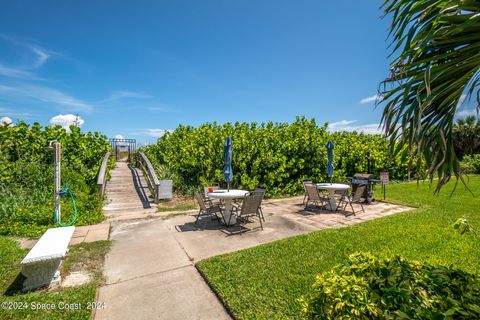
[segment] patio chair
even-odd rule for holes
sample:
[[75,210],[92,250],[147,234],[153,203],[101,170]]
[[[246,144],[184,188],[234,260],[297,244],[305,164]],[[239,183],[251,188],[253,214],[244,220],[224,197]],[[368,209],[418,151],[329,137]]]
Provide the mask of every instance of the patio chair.
[[343,210],[345,211],[348,204],[351,207],[353,215],[356,213],[354,209],[353,204],[359,204],[361,207],[362,212],[365,212],[363,205],[361,201],[363,195],[367,186],[364,184],[360,184],[356,189],[351,195],[343,196],[340,200],[336,210],[343,204]]
[[[197,192],[195,192],[195,198],[198,203],[200,208],[198,214],[197,213],[195,224],[197,224],[200,217],[207,216],[213,217],[213,216],[219,221],[221,220],[220,219],[217,214],[218,212],[221,216],[223,220],[223,214],[221,206],[217,204],[215,204],[209,201],[205,201],[203,197]],[[205,224],[206,226],[206,221]]]
[[204,186],[204,199],[210,201],[214,204],[220,204],[222,201],[219,199],[215,199],[211,198],[208,196],[209,190],[210,187],[212,191],[218,190],[221,188],[218,186]]
[[302,182],[304,189],[304,198],[302,204],[305,204],[306,199],[308,202],[308,194],[305,186],[306,184],[310,184],[314,183],[310,180],[302,180]]
[[239,221],[242,226],[249,222],[249,219],[256,216],[259,220],[261,229],[263,230],[262,215],[260,208],[263,197],[261,192],[252,192],[244,196],[240,209],[236,208],[237,213],[237,221]]
[[324,206],[329,200],[328,196],[320,194],[318,189],[316,185],[307,183],[306,182],[305,187],[307,194],[307,200],[305,204],[305,210],[307,210],[309,205],[309,204],[313,204],[315,207],[320,208]]
[[[335,197],[336,198],[339,200],[339,205],[342,198],[350,196],[349,195],[349,191],[348,189],[346,190],[336,190],[334,191]],[[337,184],[341,184],[348,185],[350,187],[352,186],[348,183],[339,183]]]
[[[252,194],[253,193],[261,195],[261,201],[263,201],[264,196],[266,192],[266,189],[261,188],[257,187],[253,190]],[[261,204],[260,203],[259,209],[261,216],[261,217],[265,223],[265,220]]]

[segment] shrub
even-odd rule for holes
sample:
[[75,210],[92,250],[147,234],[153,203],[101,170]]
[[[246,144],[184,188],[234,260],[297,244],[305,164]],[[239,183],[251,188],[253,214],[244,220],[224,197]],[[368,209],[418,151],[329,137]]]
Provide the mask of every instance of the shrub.
[[311,179],[315,181],[326,181],[327,145],[329,138],[334,142],[335,172],[334,180],[341,181],[357,172],[367,172],[367,151],[371,155],[371,172],[378,175],[385,168],[390,169],[392,179],[406,179],[408,171],[407,167],[408,159],[405,154],[400,153],[396,156],[391,156],[388,152],[388,141],[380,135],[373,135],[354,132],[328,132],[326,125],[318,126],[315,121],[298,117],[294,123],[226,123],[222,125],[211,123],[204,124],[198,127],[180,126],[158,139],[156,145],[150,145],[143,149],[160,176],[166,176],[173,180],[175,189],[192,190],[202,185],[223,182],[223,145],[227,136],[231,136],[233,141],[233,164],[234,177],[232,185],[245,189],[252,189],[259,185],[265,187],[269,196],[276,196],[298,194],[303,188],[301,179]]
[[317,276],[310,295],[301,299],[305,315],[310,319],[465,319],[480,319],[480,280],[477,276],[449,267],[431,265],[407,260],[398,256],[391,259],[378,259],[367,253],[358,253],[350,256],[347,266],[337,266],[330,272]]
[[465,155],[462,160],[460,164],[461,166],[462,172],[466,173],[475,174],[480,174],[480,154],[476,154],[472,155]]
[[[60,126],[41,127],[37,122],[31,126],[24,123],[19,123],[15,125],[0,125],[0,170],[2,174],[0,178],[0,235],[15,235],[37,237],[48,228],[56,226],[53,216],[53,152],[46,149],[49,140],[58,140],[62,145],[62,185],[68,183],[75,197],[78,210],[78,216],[76,225],[91,224],[103,220],[101,201],[97,195],[95,181],[103,156],[110,147],[106,137],[97,132],[93,133],[82,133],[80,129],[72,126],[70,133]],[[69,198],[63,198],[62,203],[62,222],[70,221],[72,217],[72,206]]]

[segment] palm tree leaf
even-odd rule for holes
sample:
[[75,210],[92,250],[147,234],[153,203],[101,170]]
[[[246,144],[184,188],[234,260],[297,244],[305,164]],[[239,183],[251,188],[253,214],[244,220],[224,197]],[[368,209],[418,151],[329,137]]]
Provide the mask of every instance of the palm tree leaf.
[[386,0],[382,6],[385,11],[385,16],[393,16],[389,32],[392,62],[391,67],[391,74],[382,84],[383,90],[379,90],[382,100],[378,103],[384,105],[382,125],[386,133],[390,138],[390,146],[393,152],[408,149],[411,154],[412,164],[415,157],[417,169],[421,167],[419,163],[424,160],[429,164],[429,173],[432,180],[434,175],[438,175],[437,192],[452,175],[461,178],[459,162],[454,149],[452,136],[455,114],[462,96],[466,94],[469,98],[475,92],[477,97],[477,109],[480,110],[480,1],[467,0]]

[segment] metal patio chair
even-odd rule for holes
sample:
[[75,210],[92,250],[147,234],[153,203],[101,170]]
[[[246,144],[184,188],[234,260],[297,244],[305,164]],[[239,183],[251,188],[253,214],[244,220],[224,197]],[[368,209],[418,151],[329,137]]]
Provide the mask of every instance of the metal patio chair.
[[304,189],[304,196],[302,204],[305,204],[306,199],[308,202],[308,194],[305,186],[306,184],[310,184],[314,183],[310,180],[302,180],[302,182]]
[[[257,187],[251,192],[253,193],[261,195],[261,201],[263,201],[265,193],[266,193],[266,189],[261,188]],[[261,217],[265,223],[265,220],[261,204],[260,205],[259,209],[261,216]]]
[[[200,217],[207,216],[216,218],[216,220],[221,221],[218,215],[218,212],[223,220],[223,212],[221,207],[219,204],[215,204],[210,201],[206,200],[197,192],[195,192],[195,198],[200,208],[198,214],[197,213],[195,224],[197,224]],[[206,221],[205,224],[206,226]]]
[[351,193],[351,195],[342,196],[338,204],[337,209],[343,204],[343,210],[346,211],[347,204],[351,206],[353,216],[356,213],[354,209],[353,204],[359,204],[361,207],[361,212],[365,212],[363,205],[361,200],[367,186],[364,184],[362,184],[357,187],[355,191]]
[[209,197],[208,194],[209,193],[208,191],[210,187],[213,191],[218,190],[221,188],[217,185],[215,186],[204,186],[204,198],[207,202],[208,201],[212,202],[212,204],[220,204],[223,202],[219,199],[214,199]]
[[244,196],[240,209],[235,208],[237,216],[237,220],[240,224],[242,226],[246,225],[249,221],[250,218],[257,217],[259,220],[261,229],[263,230],[262,215],[260,208],[263,197],[260,192],[252,192]]
[[305,187],[307,194],[307,200],[305,204],[305,210],[307,210],[309,205],[309,204],[313,204],[314,206],[318,208],[322,208],[329,200],[328,196],[324,195],[321,195],[316,185],[309,183],[311,184],[305,183]]

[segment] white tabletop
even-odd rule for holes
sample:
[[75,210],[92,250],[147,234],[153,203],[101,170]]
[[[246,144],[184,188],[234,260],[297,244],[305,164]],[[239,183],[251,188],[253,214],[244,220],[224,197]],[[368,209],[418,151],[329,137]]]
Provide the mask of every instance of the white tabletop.
[[250,191],[245,190],[231,189],[229,191],[225,189],[219,189],[221,190],[216,190],[207,194],[209,198],[227,199],[231,199],[242,198]]
[[351,187],[350,186],[346,184],[334,183],[320,183],[316,185],[318,189],[322,189],[331,190],[329,189],[338,190],[347,190]]

